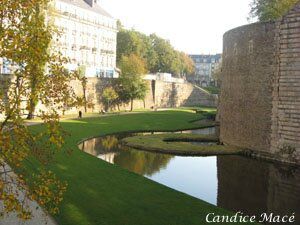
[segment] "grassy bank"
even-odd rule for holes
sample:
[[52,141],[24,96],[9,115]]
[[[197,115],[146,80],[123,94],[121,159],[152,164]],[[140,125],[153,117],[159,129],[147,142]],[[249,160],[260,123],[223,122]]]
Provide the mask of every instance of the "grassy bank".
[[211,94],[220,94],[220,88],[218,87],[213,86],[209,86],[207,87],[203,87],[203,89],[204,89],[210,93]]
[[[66,148],[72,148],[74,151],[70,156],[66,153],[62,152],[57,155],[56,162],[49,168],[57,174],[59,178],[68,182],[68,189],[63,202],[60,208],[61,212],[55,218],[59,224],[64,225],[163,225],[175,225],[180,224],[184,225],[205,224],[205,216],[212,211],[223,215],[226,211],[211,205],[205,202],[176,191],[118,167],[107,163],[83,152],[77,148],[77,143],[85,138],[100,135],[109,134],[117,132],[144,130],[176,130],[181,129],[194,128],[199,125],[188,122],[199,119],[201,115],[187,112],[169,111],[161,112],[152,112],[128,115],[118,115],[105,117],[91,118],[87,118],[80,120],[67,120],[62,122],[62,126],[71,134],[66,141]],[[37,132],[44,128],[41,126],[36,126],[31,128]]]
[[[126,138],[122,140],[123,144],[130,147],[143,150],[155,152],[173,154],[177,155],[190,156],[203,156],[226,155],[240,154],[243,151],[235,147],[222,145],[218,145],[218,140],[215,136],[211,136],[195,134],[156,134],[158,135],[135,136]],[[211,142],[211,145],[195,145],[189,142]]]

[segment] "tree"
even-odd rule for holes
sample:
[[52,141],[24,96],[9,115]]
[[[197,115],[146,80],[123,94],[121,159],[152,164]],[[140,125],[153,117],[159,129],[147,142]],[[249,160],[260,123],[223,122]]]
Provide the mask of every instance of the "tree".
[[122,99],[123,102],[131,102],[131,112],[133,109],[133,100],[136,99],[144,99],[146,95],[147,89],[147,85],[142,76],[146,73],[146,66],[144,60],[137,56],[133,54],[129,55],[131,56],[123,56],[120,62],[121,75],[120,77],[118,90],[118,94]]
[[175,50],[168,40],[163,39],[154,34],[148,36],[144,34],[134,30],[126,30],[122,28],[118,34],[117,43],[117,61],[118,67],[123,56],[128,56],[133,54],[139,57],[145,61],[145,68],[151,73],[163,72],[167,73],[171,73],[176,76],[180,76],[186,74],[193,73],[193,63],[191,59],[185,54]]
[[266,21],[275,20],[279,18],[289,11],[297,2],[300,2],[297,0],[253,0],[251,4],[251,6],[250,17],[253,18],[257,17],[261,21]]
[[118,94],[116,92],[113,87],[108,87],[104,89],[102,96],[102,98],[107,107],[107,109],[108,111],[110,107],[112,102],[113,102],[118,98]]
[[214,71],[212,74],[212,77],[215,82],[215,86],[220,87],[221,83],[221,81],[222,71],[221,66],[218,66]]
[[117,23],[117,29],[119,32],[123,30],[124,27],[123,27],[122,23],[118,18]]
[[143,50],[143,46],[142,41],[139,36],[138,32],[131,30],[120,30],[122,31],[118,32],[117,39],[117,64],[119,64],[123,56],[129,56],[130,54],[141,55]]
[[186,53],[182,52],[180,54],[182,64],[181,67],[182,75],[188,75],[186,76],[194,75],[195,71],[195,64],[194,62]]
[[86,75],[86,66],[84,65],[82,65],[77,68],[77,70],[78,78],[81,83],[83,92],[83,104],[85,112],[86,114],[87,112],[87,103],[88,105],[86,89],[87,87],[87,79],[85,75]]
[[155,65],[154,70],[158,72],[172,73],[178,73],[178,70],[176,70],[176,63],[174,64],[173,60],[177,60],[176,58],[176,54],[174,50],[169,41],[163,39],[154,34],[153,33],[150,37],[152,41],[153,45],[153,49],[154,49],[157,55],[158,61],[157,59],[157,64]]
[[[58,52],[50,51],[50,43],[55,30],[50,23],[46,23],[46,10],[48,10],[50,0],[22,0],[18,1],[2,0],[0,6],[0,57],[8,60],[16,65],[16,69],[13,73],[13,78],[8,82],[8,86],[0,89],[0,111],[5,118],[0,124],[0,198],[4,205],[0,213],[16,212],[21,219],[29,219],[31,215],[26,199],[35,200],[50,213],[54,214],[58,212],[58,205],[61,201],[66,188],[66,183],[59,180],[51,171],[47,170],[47,166],[53,159],[55,152],[63,148],[65,133],[59,123],[59,115],[58,111],[63,109],[66,104],[71,105],[76,105],[76,97],[69,84],[71,80],[75,78],[75,74],[68,72],[63,66],[68,60],[62,57]],[[37,102],[42,103],[47,110],[41,110],[38,116],[44,121],[44,130],[38,133],[32,133],[24,121],[25,112],[32,116]],[[20,196],[19,190],[25,190],[24,198]],[[11,170],[17,171],[17,176],[12,175]]]
[[45,17],[42,5],[36,4],[32,5],[31,16],[28,20],[24,27],[26,29],[30,29],[29,41],[34,41],[39,44],[23,46],[27,49],[29,57],[25,58],[24,63],[26,64],[28,73],[35,74],[29,78],[30,86],[30,93],[28,102],[27,106],[28,114],[27,119],[33,119],[36,106],[38,103],[38,97],[39,91],[42,85],[43,81],[44,72],[46,68],[46,64],[49,59],[50,55],[48,49],[48,47],[51,41],[52,37],[50,29],[45,22]]

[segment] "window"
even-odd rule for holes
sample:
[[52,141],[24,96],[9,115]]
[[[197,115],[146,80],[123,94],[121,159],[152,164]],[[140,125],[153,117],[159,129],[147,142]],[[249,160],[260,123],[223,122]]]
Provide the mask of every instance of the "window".
[[113,70],[107,70],[106,73],[106,77],[109,78],[113,78],[114,72]]
[[101,76],[99,77],[104,77],[105,75],[105,71],[104,70],[100,70],[99,75]]

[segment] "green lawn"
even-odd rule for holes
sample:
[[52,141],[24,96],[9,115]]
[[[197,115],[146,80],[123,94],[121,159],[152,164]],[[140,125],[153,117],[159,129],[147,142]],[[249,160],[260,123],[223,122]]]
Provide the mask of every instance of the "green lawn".
[[[50,168],[63,180],[68,181],[68,189],[64,197],[64,200],[60,208],[61,212],[55,218],[59,224],[64,225],[148,225],[180,225],[204,224],[206,213],[215,212],[222,214],[227,213],[222,209],[220,209],[205,202],[176,191],[118,167],[107,163],[92,156],[80,151],[77,147],[77,143],[85,138],[95,136],[130,130],[132,131],[143,130],[173,130],[190,128],[194,128],[198,125],[188,122],[200,118],[200,114],[176,111],[166,111],[164,112],[152,112],[128,115],[117,115],[113,116],[63,121],[62,125],[71,135],[66,141],[66,147],[71,148],[74,150],[71,156],[66,153],[59,153],[56,158],[56,162]],[[31,128],[36,131],[42,130],[42,126],[35,126]]]
[[[242,153],[242,150],[235,147],[222,145],[218,145],[217,142],[220,140],[214,136],[203,135],[195,134],[154,134],[156,135],[137,136],[129,137],[122,140],[123,144],[127,146],[148,151],[173,154],[187,156],[204,156],[227,155],[233,155]],[[216,142],[215,144],[209,145],[195,145],[189,142]]]

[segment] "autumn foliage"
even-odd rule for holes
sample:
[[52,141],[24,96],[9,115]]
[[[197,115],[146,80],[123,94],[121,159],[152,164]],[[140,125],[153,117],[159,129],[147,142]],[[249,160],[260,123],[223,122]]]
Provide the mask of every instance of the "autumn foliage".
[[[46,169],[48,164],[52,162],[56,152],[63,149],[65,133],[59,125],[59,112],[66,106],[75,106],[78,100],[70,87],[69,82],[78,76],[67,71],[63,66],[68,60],[51,49],[52,36],[58,35],[51,21],[50,0],[1,0],[0,9],[0,57],[10,61],[14,66],[13,76],[8,79],[6,84],[0,87],[0,113],[4,118],[0,123],[0,200],[4,205],[1,215],[14,211],[23,219],[28,219],[32,216],[28,206],[28,200],[35,200],[50,213],[58,213],[59,205],[63,198],[63,194],[66,190],[67,184],[59,179],[50,171]],[[39,117],[45,124],[44,132],[32,133],[23,119],[29,116]],[[43,104],[45,110],[35,111],[36,104]]]

